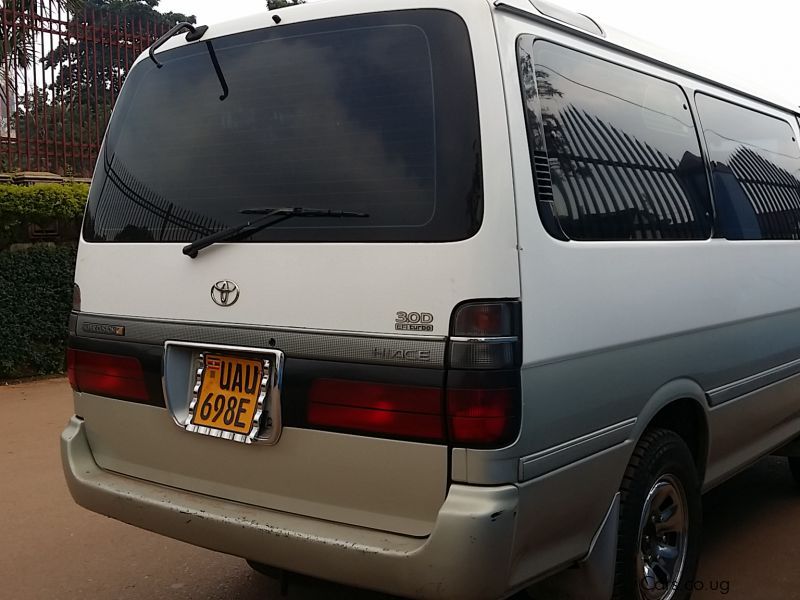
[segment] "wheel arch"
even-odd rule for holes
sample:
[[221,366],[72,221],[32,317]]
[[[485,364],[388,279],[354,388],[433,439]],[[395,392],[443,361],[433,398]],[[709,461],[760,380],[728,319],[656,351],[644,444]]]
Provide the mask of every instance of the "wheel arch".
[[704,480],[709,454],[709,406],[706,394],[698,382],[687,378],[671,381],[660,388],[653,394],[638,415],[636,424],[631,434],[634,447],[646,432],[655,428],[664,428],[675,432],[685,441],[694,459],[700,482]]

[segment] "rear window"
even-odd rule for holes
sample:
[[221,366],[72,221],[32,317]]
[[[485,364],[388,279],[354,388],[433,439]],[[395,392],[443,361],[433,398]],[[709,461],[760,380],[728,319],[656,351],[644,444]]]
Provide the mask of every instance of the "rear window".
[[369,213],[366,219],[293,219],[253,235],[245,241],[282,241],[427,242],[464,240],[480,228],[483,210],[480,136],[473,60],[466,24],[453,13],[433,9],[369,14],[280,26],[209,40],[229,90],[226,98],[206,42],[158,53],[161,70],[150,60],[141,61],[130,73],[117,104],[95,174],[84,227],[84,239],[94,242],[187,242],[253,219],[239,211],[267,207],[301,207]]

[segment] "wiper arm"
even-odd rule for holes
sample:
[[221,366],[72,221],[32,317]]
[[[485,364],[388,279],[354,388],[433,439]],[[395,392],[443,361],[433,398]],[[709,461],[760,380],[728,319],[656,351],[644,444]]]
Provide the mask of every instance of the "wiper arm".
[[[160,69],[165,66],[156,59],[155,51],[163,45],[170,39],[185,30],[189,30],[186,36],[187,41],[192,42],[200,40],[208,30],[208,26],[200,26],[196,27],[190,23],[186,22],[182,22],[177,24],[150,46],[149,56],[153,63]],[[206,41],[206,46],[217,76],[223,91],[220,100],[225,100],[229,94],[229,88],[212,44],[210,41]]]
[[195,241],[183,248],[183,254],[195,259],[200,251],[215,244],[242,239],[287,220],[294,218],[365,218],[370,216],[366,213],[353,212],[338,210],[317,209],[296,207],[294,208],[258,208],[241,210],[239,214],[262,215],[258,219],[214,233]]
[[149,56],[153,63],[160,69],[164,66],[156,59],[155,51],[163,45],[170,39],[185,30],[188,30],[186,40],[192,42],[201,39],[208,30],[208,26],[201,26],[197,27],[189,22],[179,22],[151,45],[149,49]]

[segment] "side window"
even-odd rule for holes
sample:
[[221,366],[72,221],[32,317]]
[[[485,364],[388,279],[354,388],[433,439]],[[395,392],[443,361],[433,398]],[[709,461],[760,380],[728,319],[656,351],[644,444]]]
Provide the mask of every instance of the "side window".
[[540,214],[547,230],[557,238],[582,241],[707,239],[711,232],[711,215],[708,183],[697,133],[684,91],[675,84],[545,41],[523,35],[517,48]]
[[698,92],[696,102],[712,165],[719,235],[736,240],[771,239],[800,239],[800,149],[791,126],[787,122]]

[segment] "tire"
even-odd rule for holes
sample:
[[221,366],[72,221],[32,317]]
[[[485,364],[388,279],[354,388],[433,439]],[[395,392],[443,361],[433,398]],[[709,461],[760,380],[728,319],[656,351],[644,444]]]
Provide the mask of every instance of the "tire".
[[796,484],[800,485],[800,457],[788,456],[788,462],[790,470],[792,477]]
[[684,441],[673,431],[662,429],[647,431],[635,448],[621,484],[620,511],[613,600],[686,600],[690,597],[696,573],[699,554],[701,519],[701,500],[699,479],[692,455]]

